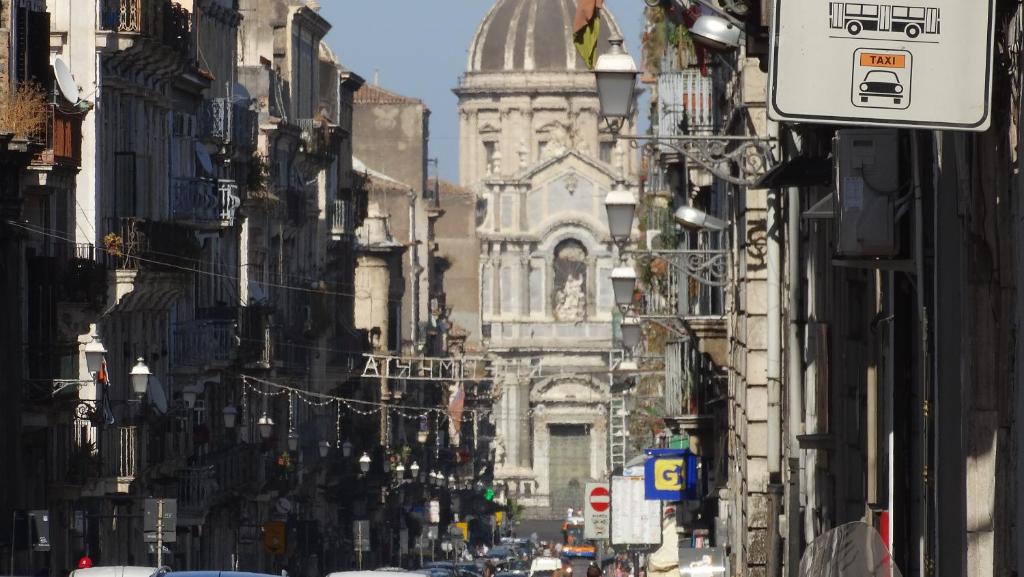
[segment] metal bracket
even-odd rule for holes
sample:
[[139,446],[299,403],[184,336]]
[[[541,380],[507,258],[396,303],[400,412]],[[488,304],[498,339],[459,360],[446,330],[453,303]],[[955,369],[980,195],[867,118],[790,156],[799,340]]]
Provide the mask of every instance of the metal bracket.
[[[658,153],[660,148],[667,148],[683,156],[688,160],[711,172],[715,177],[740,186],[754,186],[776,163],[771,145],[775,140],[768,138],[727,135],[709,135],[665,136],[661,137],[620,135],[619,139],[641,143],[652,153]],[[734,174],[734,168],[739,170],[739,176]]]

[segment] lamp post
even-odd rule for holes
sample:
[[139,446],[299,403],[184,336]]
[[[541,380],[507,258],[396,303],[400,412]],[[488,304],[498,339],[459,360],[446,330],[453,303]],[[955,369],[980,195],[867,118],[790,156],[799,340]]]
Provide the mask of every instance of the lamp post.
[[350,441],[346,440],[342,445],[342,456],[347,459],[351,457],[353,447]]
[[234,429],[236,425],[238,410],[234,404],[227,404],[222,411],[224,426],[227,429]]
[[420,468],[417,462],[414,461],[410,467],[411,478],[415,481],[419,479]]
[[621,307],[626,307],[631,304],[637,280],[636,272],[632,266],[625,266],[613,269],[611,275],[615,304]]
[[633,112],[638,72],[636,64],[623,47],[623,38],[615,36],[610,39],[611,49],[598,58],[594,70],[596,78],[600,110],[611,132],[617,135],[625,122],[631,119]]
[[100,370],[104,356],[107,352],[103,344],[98,335],[95,335],[90,343],[86,344],[83,349],[86,359],[87,369],[91,374],[96,375]]
[[331,443],[327,440],[323,440],[318,443],[318,450],[320,458],[326,458],[328,455],[331,447]]
[[[702,135],[640,136],[619,134],[624,123],[632,117],[636,95],[637,68],[634,60],[622,47],[622,38],[611,38],[611,50],[599,57],[594,68],[601,114],[605,119],[610,131],[619,139],[646,142],[648,147],[671,149],[724,181],[743,186],[754,185],[776,163],[771,145],[775,139],[734,135]],[[722,46],[738,45],[742,30],[723,16],[702,15],[690,32],[706,44]],[[739,167],[739,176],[735,175],[734,167]]]
[[288,448],[290,452],[294,452],[298,450],[299,442],[299,435],[295,430],[291,430],[288,435],[287,442]]
[[149,379],[152,373],[146,364],[143,357],[139,357],[130,372],[133,391],[138,399],[146,394],[148,387]]
[[637,199],[633,192],[627,189],[624,181],[620,180],[605,198],[605,205],[607,213],[610,235],[615,243],[623,247],[628,242],[631,236],[637,203]]
[[359,465],[360,471],[364,474],[368,473],[370,468],[371,463],[371,459],[368,454],[364,452],[364,454],[360,457],[359,461]]
[[269,439],[273,433],[274,423],[273,419],[269,417],[266,413],[263,413],[257,421],[257,427],[260,437],[264,440]]

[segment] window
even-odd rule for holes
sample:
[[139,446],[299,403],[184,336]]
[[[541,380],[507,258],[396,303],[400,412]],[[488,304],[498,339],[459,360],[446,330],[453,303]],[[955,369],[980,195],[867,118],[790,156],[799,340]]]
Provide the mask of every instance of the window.
[[908,13],[908,9],[905,7],[893,7],[892,12],[893,17],[902,18],[907,17]]
[[601,161],[607,164],[611,164],[613,155],[614,147],[614,142],[605,141],[600,143],[599,155]]
[[553,309],[557,320],[567,322],[574,322],[586,320],[587,314],[587,251],[581,243],[575,240],[567,240],[560,243],[555,249],[553,266],[554,280]]
[[485,172],[489,174],[493,172],[494,166],[494,162],[496,151],[496,142],[490,141],[483,143],[485,160],[486,163],[485,168]]

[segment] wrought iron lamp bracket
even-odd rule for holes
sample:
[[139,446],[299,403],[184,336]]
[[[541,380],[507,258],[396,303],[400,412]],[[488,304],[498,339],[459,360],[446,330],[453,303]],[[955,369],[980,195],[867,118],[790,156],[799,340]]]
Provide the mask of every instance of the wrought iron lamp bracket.
[[729,285],[728,270],[729,250],[665,250],[663,251],[626,251],[628,255],[639,261],[648,262],[656,258],[663,259],[671,266],[687,277],[695,280],[701,284],[714,287],[725,287]]
[[[662,149],[666,148],[681,155],[690,161],[712,173],[715,177],[740,186],[754,186],[762,176],[776,164],[772,144],[775,140],[770,138],[724,135],[693,135],[654,137],[645,136],[619,135],[620,139],[642,144],[650,153],[657,153]],[[738,174],[734,174],[734,169],[738,169]]]

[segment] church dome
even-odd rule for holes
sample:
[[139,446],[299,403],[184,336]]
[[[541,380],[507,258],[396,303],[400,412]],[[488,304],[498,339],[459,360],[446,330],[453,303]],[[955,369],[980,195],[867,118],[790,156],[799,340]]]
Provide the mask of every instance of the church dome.
[[[585,71],[586,67],[573,45],[572,30],[576,9],[576,0],[497,0],[479,27],[470,47],[467,72],[493,73],[511,71]],[[613,32],[620,36],[622,31],[606,6],[601,12],[601,31],[598,45],[599,55],[609,47],[608,40]]]

